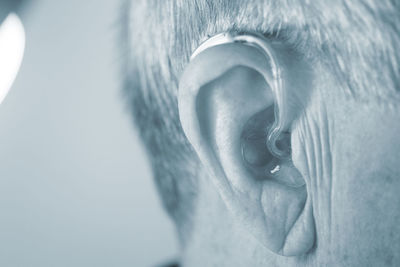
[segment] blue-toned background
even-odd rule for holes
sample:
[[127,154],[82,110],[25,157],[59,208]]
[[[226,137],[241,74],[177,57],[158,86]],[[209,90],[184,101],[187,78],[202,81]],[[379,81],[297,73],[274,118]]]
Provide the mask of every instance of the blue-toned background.
[[119,1],[99,0],[73,0],[65,1],[41,0],[31,2],[26,8],[23,19],[27,35],[26,51],[20,72],[12,89],[0,108],[0,266],[152,266],[176,256],[177,248],[172,225],[162,210],[151,179],[149,165],[133,128],[120,92],[118,48],[117,38]]

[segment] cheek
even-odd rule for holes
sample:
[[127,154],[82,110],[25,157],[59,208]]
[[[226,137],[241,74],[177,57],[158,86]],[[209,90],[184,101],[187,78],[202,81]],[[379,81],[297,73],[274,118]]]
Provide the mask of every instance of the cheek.
[[400,141],[399,137],[400,123],[393,123],[400,121],[400,110],[383,110],[372,105],[363,105],[344,100],[338,104],[322,105],[323,101],[318,101],[312,104],[295,123],[292,129],[292,156],[294,164],[302,174],[307,183],[308,193],[312,200],[313,209],[319,245],[329,247],[330,251],[342,259],[357,259],[378,263],[397,263],[400,259],[396,252],[400,250]]
[[334,199],[336,207],[336,223],[343,239],[347,239],[345,244],[357,246],[377,257],[389,257],[388,252],[395,256],[394,249],[399,250],[400,240],[400,176],[400,166],[399,161],[400,155],[399,124],[394,122],[399,121],[399,113],[388,110],[384,111],[377,108],[360,107],[353,110],[350,116],[340,120],[341,125],[348,131],[337,131],[335,147],[333,154],[335,155],[335,170],[333,179],[335,179],[335,192]]
[[336,186],[342,190],[351,200],[367,206],[372,210],[375,206],[379,209],[384,210],[390,207],[392,202],[398,202],[400,198],[400,181],[399,177],[400,171],[400,141],[399,137],[400,125],[395,122],[400,121],[399,111],[383,110],[379,108],[360,106],[353,108],[348,116],[338,119],[336,123],[341,125],[341,130],[334,130],[335,142],[333,151],[335,166],[334,178],[337,180]]

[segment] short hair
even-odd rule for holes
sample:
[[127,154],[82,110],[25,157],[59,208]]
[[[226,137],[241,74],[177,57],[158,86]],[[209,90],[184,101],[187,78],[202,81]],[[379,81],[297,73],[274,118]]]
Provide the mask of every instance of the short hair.
[[[133,116],[149,153],[155,179],[165,207],[178,224],[185,224],[190,220],[197,192],[197,176],[201,169],[201,164],[182,131],[178,116],[177,95],[179,78],[190,57],[191,52],[203,41],[209,37],[218,33],[232,30],[258,32],[272,38],[279,38],[301,53],[304,58],[325,67],[341,83],[338,89],[359,100],[380,99],[386,103],[391,99],[398,102],[399,60],[398,52],[400,19],[398,0],[380,0],[328,1],[292,0],[273,1],[265,0],[145,0],[125,0],[123,5],[122,28],[121,35],[125,96],[131,108]],[[385,84],[385,91],[381,90],[381,84]],[[373,73],[358,70],[375,70]]]

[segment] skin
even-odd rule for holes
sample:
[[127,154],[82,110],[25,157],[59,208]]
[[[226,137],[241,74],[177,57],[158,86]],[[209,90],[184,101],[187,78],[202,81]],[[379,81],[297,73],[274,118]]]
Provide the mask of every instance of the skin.
[[[351,97],[343,90],[337,90],[340,81],[334,77],[321,65],[314,65],[311,72],[299,72],[298,69],[304,69],[304,62],[287,58],[281,61],[290,75],[285,76],[291,105],[283,107],[289,109],[291,127],[292,159],[296,168],[301,174],[306,184],[307,201],[305,205],[301,190],[293,195],[288,187],[277,185],[274,181],[252,182],[252,177],[242,169],[242,158],[235,153],[238,137],[250,115],[269,103],[269,96],[262,93],[264,88],[257,77],[250,75],[248,69],[241,67],[232,69],[231,66],[239,65],[258,70],[256,52],[238,45],[227,45],[210,49],[191,62],[182,76],[180,88],[180,109],[182,125],[188,138],[204,164],[205,173],[211,174],[200,178],[201,185],[192,234],[183,256],[185,266],[397,266],[400,262],[400,229],[399,225],[400,185],[398,159],[400,155],[400,142],[398,138],[400,114],[399,105],[394,101],[381,102],[377,98],[366,101]],[[290,225],[299,222],[303,230],[292,236],[278,225]],[[206,125],[208,121],[212,121],[209,133],[204,135],[201,125]],[[201,104],[195,110],[190,105],[196,101]],[[203,77],[217,77],[215,82],[207,83],[209,79]],[[220,76],[220,68],[231,70]],[[300,84],[310,84],[309,80],[313,80],[311,89]],[[309,240],[313,240],[313,247],[309,249]],[[280,198],[274,197],[278,191]]]
[[312,202],[317,238],[315,248],[304,257],[283,257],[272,253],[256,240],[229,211],[207,175],[201,177],[200,191],[191,239],[184,251],[183,259],[186,266],[287,266],[398,266],[400,262],[400,228],[399,224],[400,216],[400,197],[398,193],[400,189],[399,168],[400,145],[398,134],[400,127],[396,122],[400,120],[400,110],[398,106],[389,107],[378,102],[363,103],[351,100],[344,94],[333,91],[316,91],[308,100],[308,105],[296,122],[292,132],[293,160],[307,182],[307,188]]
[[[141,40],[133,35],[133,53],[144,62],[148,63],[146,71],[159,64],[170,69],[171,76],[176,75],[180,82],[178,98],[180,121],[187,138],[200,159],[203,168],[196,169],[196,180],[199,184],[195,208],[191,210],[190,231],[184,235],[182,258],[183,266],[399,266],[400,236],[399,221],[400,211],[399,146],[400,108],[398,64],[400,56],[397,48],[399,39],[397,6],[391,1],[328,1],[255,1],[245,5],[240,1],[216,1],[215,5],[198,0],[199,5],[165,5],[173,15],[162,17],[174,31],[159,34],[146,27],[142,32],[145,48],[137,47]],[[219,53],[205,52],[189,62],[185,61],[201,42],[218,33],[232,29],[271,32],[282,30],[280,41],[295,53],[278,52],[280,45],[271,48],[283,57],[282,68],[291,73],[285,79],[289,100],[281,107],[287,111],[292,145],[292,162],[304,181],[307,200],[305,205],[300,205],[303,195],[290,194],[290,190],[271,181],[256,181],[243,168],[238,149],[239,136],[246,126],[247,120],[268,102],[268,97],[250,90],[256,88],[256,83],[246,75],[243,66],[265,74],[253,63],[262,58],[258,56],[250,60],[252,52],[235,52],[225,45]],[[235,60],[242,61],[225,72],[232,75],[219,74],[211,81],[199,81],[199,77],[215,75],[221,68]],[[292,225],[303,221],[304,231],[299,231],[291,238],[283,225]],[[135,15],[137,26],[158,24],[157,17],[148,23],[146,16]],[[313,238],[311,250],[305,244],[306,236]],[[289,241],[291,250],[289,254],[281,246]],[[193,108],[200,98],[203,108]],[[175,90],[168,78],[163,81]],[[145,61],[141,55],[148,51]],[[168,47],[168,40],[175,40]]]
[[[307,190],[312,207],[316,230],[316,246],[305,256],[284,257],[272,252],[257,240],[243,225],[243,221],[237,219],[227,207],[226,201],[221,198],[221,189],[213,185],[208,174],[214,172],[205,167],[204,174],[200,175],[199,196],[194,214],[194,223],[189,240],[182,254],[182,261],[185,266],[394,266],[400,265],[400,208],[400,183],[399,174],[400,142],[398,136],[400,129],[400,108],[397,102],[385,103],[372,98],[367,102],[350,98],[344,91],[338,90],[339,81],[327,74],[327,70],[320,66],[314,66],[314,73],[310,78],[313,82],[312,94],[298,94],[293,101],[301,108],[297,112],[301,114],[293,123],[292,130],[293,162],[307,183]],[[10,11],[17,7],[9,1],[0,1],[0,19],[3,20]],[[374,72],[365,68],[364,72]]]
[[312,200],[317,232],[317,247],[310,257],[314,264],[339,264],[343,266],[397,266],[400,262],[398,253],[400,246],[399,223],[399,199],[400,182],[399,177],[400,169],[397,163],[400,145],[398,137],[399,126],[396,122],[400,120],[398,106],[390,107],[376,102],[364,103],[355,101],[338,92],[334,93],[327,91],[313,94],[304,115],[299,120],[293,132],[294,160],[308,182]]

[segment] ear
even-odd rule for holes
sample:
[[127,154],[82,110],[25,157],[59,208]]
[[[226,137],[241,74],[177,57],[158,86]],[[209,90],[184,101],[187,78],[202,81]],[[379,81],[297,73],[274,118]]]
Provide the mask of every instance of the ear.
[[[258,49],[242,43],[231,43],[218,45],[204,50],[191,61],[182,75],[179,88],[179,107],[180,119],[185,133],[211,177],[225,203],[238,221],[243,225],[266,247],[273,252],[287,256],[300,255],[308,252],[314,244],[315,232],[310,199],[305,181],[292,162],[290,154],[290,118],[286,124],[284,133],[280,135],[277,146],[289,153],[285,156],[279,155],[267,147],[268,135],[276,120],[278,92],[274,88],[275,77],[271,66],[275,64],[287,64],[285,60],[276,63]],[[284,66],[277,66],[287,71],[282,78],[289,87],[293,82],[285,81],[290,70]],[[282,105],[280,113],[290,117],[289,107]],[[283,51],[268,51],[277,54]]]

